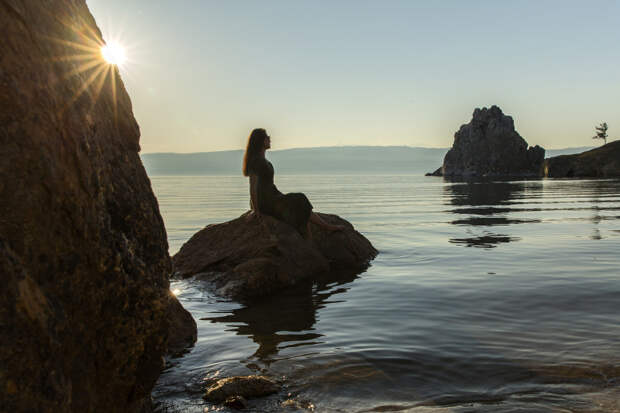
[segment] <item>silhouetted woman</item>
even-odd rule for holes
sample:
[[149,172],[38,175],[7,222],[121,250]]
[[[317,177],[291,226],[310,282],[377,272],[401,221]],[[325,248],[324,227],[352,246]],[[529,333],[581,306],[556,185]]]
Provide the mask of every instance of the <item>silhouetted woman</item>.
[[302,235],[311,236],[309,222],[312,222],[328,230],[340,230],[345,227],[338,225],[331,225],[322,220],[318,215],[312,212],[313,206],[303,193],[294,193],[282,194],[274,184],[274,169],[272,165],[265,157],[265,151],[270,148],[270,137],[263,128],[253,129],[249,137],[243,161],[243,174],[250,177],[250,195],[251,207],[255,215],[267,214],[287,223],[296,228]]

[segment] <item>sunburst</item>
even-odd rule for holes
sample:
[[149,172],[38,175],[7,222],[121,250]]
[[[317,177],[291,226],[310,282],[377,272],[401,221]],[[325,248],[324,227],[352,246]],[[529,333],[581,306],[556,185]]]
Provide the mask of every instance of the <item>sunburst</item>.
[[64,56],[57,56],[51,59],[55,62],[62,61],[73,63],[73,67],[64,74],[65,80],[74,76],[79,76],[84,80],[80,86],[70,98],[65,107],[66,110],[71,106],[87,91],[93,95],[93,105],[97,102],[105,85],[110,84],[115,122],[117,118],[117,83],[120,69],[126,71],[128,63],[127,52],[128,50],[120,39],[114,38],[106,43],[103,40],[100,32],[91,26],[92,22],[78,21],[68,21],[62,23],[69,29],[66,39],[48,37],[49,40],[59,43],[74,51]]
[[104,59],[107,63],[120,66],[125,63],[127,59],[126,57],[125,48],[119,44],[114,42],[111,42],[101,47],[101,54]]

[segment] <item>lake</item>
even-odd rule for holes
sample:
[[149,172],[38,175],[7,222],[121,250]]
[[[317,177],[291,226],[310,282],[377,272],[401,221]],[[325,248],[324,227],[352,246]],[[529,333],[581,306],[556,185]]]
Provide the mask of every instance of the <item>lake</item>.
[[[318,212],[334,213],[350,221],[380,252],[366,273],[323,276],[247,306],[214,297],[200,281],[172,281],[171,287],[198,323],[198,340],[191,352],[169,361],[152,394],[161,411],[181,412],[228,411],[202,401],[204,378],[246,374],[264,374],[283,381],[284,391],[268,398],[250,400],[249,412],[282,412],[281,402],[289,397],[299,401],[300,412],[620,412],[620,180],[532,180],[457,182],[414,175],[276,175],[276,183],[282,192],[305,192]],[[248,209],[248,179],[240,176],[151,176],[151,180],[166,226],[172,256],[192,234],[206,225],[236,218]]]

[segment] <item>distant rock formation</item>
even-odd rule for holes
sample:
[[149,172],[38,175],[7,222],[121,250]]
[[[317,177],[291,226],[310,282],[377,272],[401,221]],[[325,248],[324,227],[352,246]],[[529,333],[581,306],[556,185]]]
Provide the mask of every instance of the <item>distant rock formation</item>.
[[165,229],[150,183],[139,158],[139,128],[133,116],[130,101],[116,68],[105,63],[100,55],[101,34],[83,0],[30,1],[0,0],[0,269],[0,410],[10,412],[135,412],[150,404],[150,391],[160,372],[170,324],[180,307],[169,291],[168,277],[171,268]]
[[543,175],[546,177],[554,177],[558,178],[569,177],[595,177],[599,178],[620,177],[620,141],[614,141],[602,146],[579,154],[558,156],[546,159],[543,165]]
[[264,214],[259,218],[249,212],[234,220],[220,224],[210,225],[193,235],[173,258],[174,275],[178,277],[187,277],[194,276],[211,282],[217,294],[236,299],[243,299],[266,295],[296,283],[301,280],[318,274],[336,270],[363,271],[377,254],[376,250],[367,239],[355,230],[351,224],[335,215],[319,214],[324,221],[345,226],[345,230],[330,232],[312,224],[312,240],[305,240],[292,226]]
[[453,145],[446,155],[441,169],[427,175],[439,176],[468,177],[521,176],[539,176],[545,152],[539,145],[528,148],[528,144],[515,130],[512,117],[503,114],[500,108],[495,105],[489,108],[475,109],[471,122],[462,126],[456,133]]

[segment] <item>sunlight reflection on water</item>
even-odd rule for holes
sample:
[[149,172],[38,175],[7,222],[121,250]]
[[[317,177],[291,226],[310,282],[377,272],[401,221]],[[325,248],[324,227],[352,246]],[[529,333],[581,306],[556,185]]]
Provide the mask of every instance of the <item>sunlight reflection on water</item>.
[[[360,274],[335,274],[297,286],[284,293],[246,306],[214,298],[199,281],[174,281],[171,287],[198,322],[199,340],[194,349],[181,358],[172,360],[153,393],[155,400],[171,404],[182,411],[199,412],[206,406],[201,398],[201,381],[205,376],[259,373],[285,378],[286,391],[315,403],[317,411],[457,411],[614,411],[618,406],[618,381],[620,377],[620,255],[620,180],[547,180],[475,182],[453,182],[410,175],[390,176],[298,176],[277,176],[277,183],[282,192],[305,191],[317,211],[335,213],[347,219],[381,251],[367,272]],[[181,177],[150,177],[167,227],[171,255],[194,233],[206,225],[226,221],[241,215],[248,207],[247,180],[242,177],[203,176]],[[279,395],[252,402],[250,411],[279,411]]]

